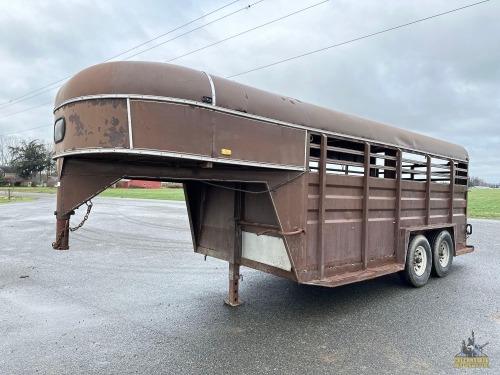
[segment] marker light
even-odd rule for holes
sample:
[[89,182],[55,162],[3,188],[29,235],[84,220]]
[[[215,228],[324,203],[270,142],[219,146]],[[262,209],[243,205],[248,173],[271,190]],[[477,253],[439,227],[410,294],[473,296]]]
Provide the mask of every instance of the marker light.
[[64,118],[60,118],[55,122],[54,127],[54,142],[57,143],[61,142],[64,138],[65,134],[65,122]]

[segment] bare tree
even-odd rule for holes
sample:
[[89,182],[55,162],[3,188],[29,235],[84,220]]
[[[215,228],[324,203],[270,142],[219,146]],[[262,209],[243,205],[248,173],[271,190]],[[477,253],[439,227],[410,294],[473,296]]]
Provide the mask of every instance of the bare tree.
[[478,177],[474,176],[469,176],[468,179],[468,187],[486,187],[495,188],[498,184],[493,183],[489,183],[482,179]]
[[22,138],[14,136],[0,136],[0,165],[10,165],[12,161],[13,157],[11,149],[19,146],[22,142]]

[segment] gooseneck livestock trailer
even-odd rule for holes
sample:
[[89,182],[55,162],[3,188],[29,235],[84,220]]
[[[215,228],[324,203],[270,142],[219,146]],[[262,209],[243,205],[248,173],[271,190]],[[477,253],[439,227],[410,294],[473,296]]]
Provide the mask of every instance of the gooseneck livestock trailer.
[[241,266],[253,268],[304,284],[332,287],[398,272],[409,284],[419,287],[426,283],[431,272],[440,277],[446,276],[454,257],[474,250],[465,242],[472,229],[467,222],[467,196],[468,154],[463,147],[415,133],[309,104],[240,84],[199,71],[169,64],[145,62],[112,62],[94,66],[80,72],[61,87],[55,102],[54,140],[60,185],[58,189],[56,214],[57,220],[55,249],[69,249],[70,217],[76,209],[122,178],[179,182],[183,184],[195,252],[227,261],[229,265],[229,305],[239,305],[238,284]]

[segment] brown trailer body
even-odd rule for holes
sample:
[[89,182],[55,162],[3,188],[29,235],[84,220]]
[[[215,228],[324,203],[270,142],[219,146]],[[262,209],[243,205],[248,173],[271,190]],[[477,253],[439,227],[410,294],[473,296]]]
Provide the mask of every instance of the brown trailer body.
[[69,248],[69,219],[74,210],[120,179],[127,178],[183,182],[195,252],[229,261],[230,269],[230,304],[239,305],[238,292],[239,266],[243,265],[302,283],[335,286],[400,271],[412,285],[424,284],[431,269],[440,276],[446,275],[453,257],[474,250],[467,243],[467,194],[468,154],[463,147],[407,131],[276,95],[197,71],[168,64],[139,62],[113,62],[91,67],[76,75],[60,89],[55,102],[55,145],[60,181],[57,200],[56,249]]

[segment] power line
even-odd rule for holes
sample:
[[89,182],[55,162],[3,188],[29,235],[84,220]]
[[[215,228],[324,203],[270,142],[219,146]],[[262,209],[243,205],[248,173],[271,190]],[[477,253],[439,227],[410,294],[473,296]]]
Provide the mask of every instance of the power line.
[[[72,77],[72,75],[66,77],[47,85],[40,88],[27,93],[23,95],[0,104],[0,109],[6,108],[13,105],[24,101],[55,89],[61,87],[61,85],[48,89],[47,89],[52,86],[68,79]],[[210,12],[199,17],[184,24],[156,37],[136,46],[119,54],[102,61],[102,63],[109,61],[115,58],[123,55],[127,53],[145,45],[151,42],[167,35],[184,27],[197,21],[221,10],[241,0],[236,0],[229,3]],[[248,8],[248,6],[238,10],[240,11]],[[40,92],[38,92],[45,89],[47,90]],[[237,13],[233,12],[232,14]]]
[[[221,10],[241,0],[236,0],[217,9],[197,18],[178,27],[171,30],[148,41],[138,45],[130,49],[105,60],[102,62],[107,62],[113,59],[123,55],[134,50],[147,44],[151,42],[167,35],[197,21]],[[247,8],[251,6],[250,5],[242,9],[241,9],[242,10]],[[237,12],[233,12],[232,14],[233,14]]]
[[216,42],[200,48],[184,54],[171,59],[166,61],[167,63],[203,50],[226,41],[232,39],[250,32],[263,27],[279,21],[307,10],[327,2],[330,0],[326,0],[321,2],[320,2],[310,6],[289,14],[260,25],[240,33],[234,35]]
[[397,26],[377,32],[373,33],[347,41],[339,43],[326,47],[289,58],[246,71],[226,77],[227,79],[239,76],[283,63],[320,52],[333,48],[337,47],[351,43],[374,36],[391,31],[411,25],[448,14],[471,7],[477,5],[490,1],[489,0],[485,0],[465,6],[441,13],[421,19]]
[[46,105],[54,103],[51,101],[43,104],[42,104],[26,109],[22,110],[12,113],[6,115],[0,116],[0,119],[15,115],[21,113],[29,111]]
[[175,37],[164,42],[158,44],[142,51],[127,57],[122,60],[127,60],[138,55],[153,49],[170,42],[188,34],[209,25],[219,21],[223,19],[233,15],[243,10],[249,9],[250,7],[255,5],[264,1],[265,0],[259,0],[243,8],[221,17],[213,21],[207,23]]
[[51,125],[41,125],[43,126],[33,127],[35,128],[26,129],[10,133],[8,133],[0,134],[0,137],[3,136],[18,134],[22,132],[24,132],[37,129],[53,126]]
[[[68,76],[43,87],[33,91],[27,93],[21,96],[14,99],[12,99],[0,105],[0,109],[6,108],[24,101],[36,96],[40,95],[44,93],[55,89],[60,87],[62,86],[57,86],[49,89],[42,92],[38,92],[44,89],[71,78],[71,76]],[[37,94],[26,97],[27,96],[34,93],[38,93]],[[24,98],[23,100],[19,100],[17,99],[21,99]]]

